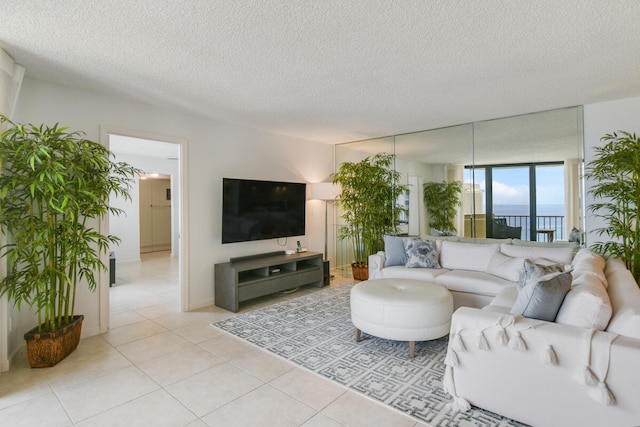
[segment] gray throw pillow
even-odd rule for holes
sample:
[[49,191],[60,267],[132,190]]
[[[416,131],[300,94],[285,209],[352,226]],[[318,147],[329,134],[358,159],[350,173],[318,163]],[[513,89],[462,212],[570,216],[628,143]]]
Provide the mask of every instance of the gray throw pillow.
[[519,290],[518,296],[510,312],[513,315],[521,315],[525,317],[553,322],[555,319],[565,297],[571,287],[572,277],[569,272],[556,272],[547,275],[530,279],[523,288]]
[[417,239],[406,238],[404,241],[407,259],[405,266],[409,268],[440,268],[437,251],[435,245],[431,242]]
[[557,264],[540,264],[526,259],[524,260],[523,269],[519,275],[518,285],[518,289],[521,290],[526,284],[528,280],[532,278],[544,276],[551,273],[564,271],[564,266]]
[[405,265],[407,260],[405,247],[404,244],[404,239],[420,239],[417,237],[404,237],[398,236],[386,235],[383,236],[385,249],[385,258],[384,267],[388,267],[398,265]]

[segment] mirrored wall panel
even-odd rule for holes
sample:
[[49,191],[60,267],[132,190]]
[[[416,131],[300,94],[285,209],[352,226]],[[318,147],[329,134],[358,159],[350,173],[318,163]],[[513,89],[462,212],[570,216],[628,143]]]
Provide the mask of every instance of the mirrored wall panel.
[[[432,235],[453,234],[465,240],[474,241],[481,238],[509,238],[527,241],[563,242],[583,235],[583,138],[582,106],[524,115],[335,145],[336,171],[344,161],[358,161],[381,152],[396,154],[395,167],[410,188],[409,194],[400,196],[397,202],[403,203],[408,210],[408,215],[400,220],[402,234],[427,237]],[[461,190],[459,206],[448,230],[434,228],[424,196],[424,185],[429,183],[459,183]],[[338,264],[349,265],[348,244],[338,244]],[[338,209],[336,222],[340,223],[340,213]]]

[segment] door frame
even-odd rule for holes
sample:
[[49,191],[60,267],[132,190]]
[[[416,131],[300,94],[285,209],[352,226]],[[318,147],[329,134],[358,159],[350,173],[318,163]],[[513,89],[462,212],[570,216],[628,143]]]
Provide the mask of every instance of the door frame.
[[[188,140],[184,138],[118,127],[100,125],[100,143],[109,149],[109,135],[117,135],[154,141],[177,144],[179,145],[179,171],[180,185],[178,198],[180,219],[178,236],[179,260],[180,302],[180,311],[189,311],[190,304],[189,263],[189,221],[186,220],[186,216],[189,211],[188,184],[187,164],[188,160]],[[108,271],[103,271],[100,276],[99,287],[100,309],[100,333],[107,332],[109,324],[109,282]],[[100,224],[100,231],[104,234],[109,234],[109,221],[107,216]],[[108,266],[108,254],[101,254],[102,261]]]

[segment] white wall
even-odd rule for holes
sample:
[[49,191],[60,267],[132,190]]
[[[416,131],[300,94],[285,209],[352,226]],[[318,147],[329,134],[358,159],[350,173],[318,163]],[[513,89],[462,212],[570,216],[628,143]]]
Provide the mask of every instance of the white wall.
[[[221,182],[223,177],[234,177],[304,182],[318,182],[330,175],[333,170],[333,149],[331,145],[307,141],[206,119],[136,102],[126,98],[78,90],[27,78],[23,83],[14,120],[21,122],[54,124],[58,122],[75,130],[85,130],[89,139],[100,140],[100,126],[114,127],[175,136],[188,140],[187,166],[185,173],[187,177],[189,205],[185,220],[189,225],[187,270],[189,279],[188,308],[194,309],[214,303],[214,263],[227,261],[231,257],[266,252],[295,247],[296,238],[290,239],[281,247],[276,240],[221,245]],[[324,204],[312,201],[307,204],[307,233],[299,239],[310,251],[324,252]],[[86,314],[82,335],[96,334],[107,327],[100,324],[100,291],[92,294],[83,289],[79,294],[77,313]],[[32,324],[19,324],[21,334],[36,323],[34,318]]]
[[[602,145],[600,138],[606,134],[621,130],[640,134],[640,97],[636,97],[595,104],[584,105],[584,129],[585,151],[585,165],[594,159],[594,147]],[[607,236],[598,236],[590,231],[605,226],[604,222],[587,211],[586,218],[586,227],[587,233],[586,240],[588,245],[604,240]],[[587,206],[593,203],[593,198],[587,193],[586,202]],[[588,193],[591,186],[588,180],[585,185]]]

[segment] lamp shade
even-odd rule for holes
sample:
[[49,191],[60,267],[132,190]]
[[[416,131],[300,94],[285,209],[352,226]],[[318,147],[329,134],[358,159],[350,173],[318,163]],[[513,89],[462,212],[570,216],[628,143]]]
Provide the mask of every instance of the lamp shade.
[[330,182],[321,182],[317,183],[310,183],[310,199],[315,200],[334,200],[341,192],[341,187]]

